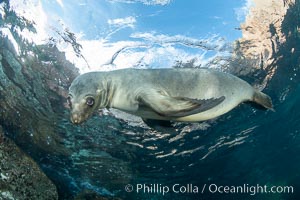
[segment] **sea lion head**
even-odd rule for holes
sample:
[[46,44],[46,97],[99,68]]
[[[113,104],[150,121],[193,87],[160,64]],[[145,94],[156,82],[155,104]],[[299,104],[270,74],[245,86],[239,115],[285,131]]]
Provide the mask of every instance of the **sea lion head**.
[[84,74],[77,77],[72,83],[69,89],[69,94],[67,100],[69,106],[71,110],[71,114],[70,119],[73,124],[79,124],[83,122],[89,118],[95,110],[107,107],[107,89],[105,86],[105,79],[101,79],[96,73],[98,72],[92,72],[90,73]]

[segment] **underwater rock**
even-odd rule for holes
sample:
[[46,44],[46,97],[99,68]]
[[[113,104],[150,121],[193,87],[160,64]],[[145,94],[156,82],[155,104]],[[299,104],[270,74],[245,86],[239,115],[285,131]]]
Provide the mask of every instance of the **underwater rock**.
[[0,123],[5,129],[14,130],[9,137],[13,138],[18,145],[23,146],[29,143],[34,144],[30,148],[42,149],[43,151],[54,152],[61,154],[67,154],[66,150],[61,145],[62,139],[58,132],[63,132],[63,130],[57,130],[58,122],[62,117],[66,108],[64,104],[68,86],[76,76],[78,72],[75,67],[64,58],[64,54],[58,51],[56,47],[51,47],[46,45],[42,46],[29,46],[25,47],[32,50],[28,54],[20,57],[16,55],[6,47],[10,44],[7,38],[0,38],[0,92]]
[[15,145],[13,141],[6,137],[3,132],[1,125],[0,127],[0,199],[6,199],[10,200],[17,199],[33,199],[31,200],[47,199],[51,200],[58,199],[57,191],[55,186],[41,170],[36,163],[23,152]]
[[36,33],[34,22],[29,21],[22,16],[18,16],[10,6],[9,1],[5,0],[1,5],[2,15],[0,15],[0,125],[11,134],[7,136],[12,138],[23,150],[30,154],[30,152],[50,152],[56,154],[68,154],[69,152],[64,148],[62,135],[65,131],[65,127],[59,127],[59,121],[65,118],[64,113],[66,109],[65,99],[69,85],[78,74],[78,69],[75,68],[73,64],[66,60],[65,54],[59,51],[54,44],[37,45],[25,39],[19,34],[18,30],[27,29],[28,32]]

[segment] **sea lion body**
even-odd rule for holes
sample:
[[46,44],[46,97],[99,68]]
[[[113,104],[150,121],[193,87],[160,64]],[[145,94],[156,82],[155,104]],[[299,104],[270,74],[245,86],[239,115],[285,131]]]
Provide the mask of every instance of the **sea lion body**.
[[[72,106],[71,119],[72,123],[80,123],[88,118],[91,114],[93,110],[101,108],[114,108],[142,117],[143,119],[166,120],[193,122],[206,120],[214,118],[228,112],[241,103],[247,101],[253,101],[267,108],[273,108],[270,97],[254,89],[251,85],[235,76],[214,70],[208,69],[125,69],[106,72],[92,72],[81,75],[74,80],[70,88],[70,96],[69,101]],[[95,102],[92,106],[86,106],[85,99],[87,97],[93,98]]]

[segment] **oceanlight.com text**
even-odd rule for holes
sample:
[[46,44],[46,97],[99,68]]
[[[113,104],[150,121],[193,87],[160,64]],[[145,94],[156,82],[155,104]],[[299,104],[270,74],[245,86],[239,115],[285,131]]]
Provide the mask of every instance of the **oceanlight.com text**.
[[208,190],[210,193],[229,194],[247,194],[251,195],[262,194],[274,194],[279,193],[292,194],[294,193],[294,189],[293,186],[278,186],[258,185],[260,184],[253,185],[245,184],[238,186],[225,186],[214,184],[209,184],[208,186]]

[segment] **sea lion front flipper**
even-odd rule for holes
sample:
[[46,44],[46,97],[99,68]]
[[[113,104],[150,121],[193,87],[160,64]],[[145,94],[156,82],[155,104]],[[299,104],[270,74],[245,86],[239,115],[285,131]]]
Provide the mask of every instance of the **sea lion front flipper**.
[[144,94],[139,97],[140,105],[150,107],[153,111],[162,116],[169,117],[182,117],[191,115],[206,111],[216,106],[222,102],[226,98],[223,96],[216,98],[212,98],[203,100],[201,99],[194,99],[183,97],[172,97],[168,96],[165,92],[157,91],[158,92]]
[[191,109],[183,109],[178,112],[172,113],[171,111],[170,116],[173,117],[182,117],[195,114],[206,111],[218,105],[226,99],[224,98],[226,97],[222,96],[218,98],[202,99],[198,99],[182,98],[178,97],[174,99],[178,99],[182,101],[185,101],[190,104],[193,105]]

